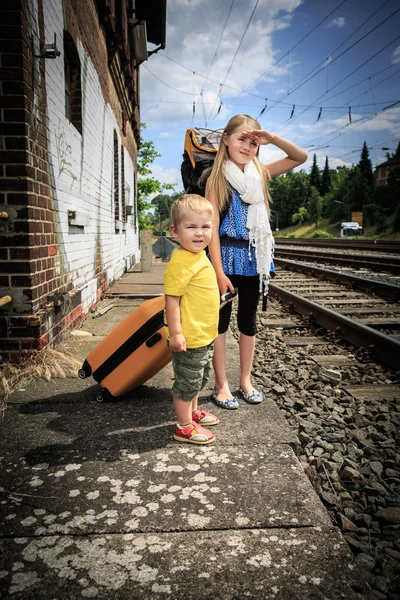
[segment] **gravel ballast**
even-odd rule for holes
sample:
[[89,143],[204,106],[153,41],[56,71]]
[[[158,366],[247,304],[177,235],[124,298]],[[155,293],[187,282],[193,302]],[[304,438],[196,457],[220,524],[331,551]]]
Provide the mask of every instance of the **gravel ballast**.
[[[367,351],[351,346],[334,333],[312,327],[308,320],[290,313],[290,318],[299,324],[296,329],[266,328],[263,324],[266,318],[288,318],[290,312],[276,301],[269,300],[268,313],[259,312],[257,343],[253,369],[254,385],[273,398],[298,435],[300,443],[298,457],[305,471],[328,511],[333,523],[340,528],[362,571],[377,598],[393,600],[400,596],[400,398],[396,397],[363,399],[362,394],[351,395],[345,388],[369,385],[385,385],[399,383],[400,374],[381,364]],[[314,355],[341,355],[355,359],[353,364],[332,367],[322,366],[312,359]],[[285,343],[294,337],[324,336],[325,344],[298,346]],[[232,324],[234,335],[238,338],[237,326]]]

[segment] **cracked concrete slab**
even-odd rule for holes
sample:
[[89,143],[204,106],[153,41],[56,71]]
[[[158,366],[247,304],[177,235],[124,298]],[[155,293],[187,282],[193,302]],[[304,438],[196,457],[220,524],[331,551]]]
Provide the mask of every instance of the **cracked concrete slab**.
[[105,451],[99,456],[74,456],[76,462],[61,461],[51,467],[45,455],[41,455],[42,462],[34,464],[29,453],[19,458],[3,457],[3,483],[7,504],[0,504],[0,518],[3,524],[3,534],[10,536],[38,536],[54,534],[154,531],[199,530],[212,528],[218,514],[218,529],[282,527],[330,526],[329,518],[291,449],[286,446],[256,448],[201,448],[181,445],[176,447],[144,453],[133,452],[128,448],[121,448],[119,461],[111,461]]
[[354,584],[354,564],[346,544],[336,530],[330,530],[328,536],[316,527],[298,530],[283,530],[259,529],[238,532],[234,530],[196,533],[142,534],[79,536],[50,536],[42,538],[17,538],[6,540],[3,550],[7,558],[7,565],[0,575],[7,596],[16,600],[30,598],[56,598],[60,600],[75,598],[85,598],[133,600],[147,598],[196,600],[200,598],[222,600],[245,598],[251,600],[372,600],[363,582]]

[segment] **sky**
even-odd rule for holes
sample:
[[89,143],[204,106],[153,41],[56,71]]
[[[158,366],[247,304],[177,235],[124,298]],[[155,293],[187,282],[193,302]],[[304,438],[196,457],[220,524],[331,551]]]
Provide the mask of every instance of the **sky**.
[[[152,166],[153,176],[163,183],[176,183],[176,192],[183,189],[180,171],[186,129],[192,127],[223,128],[233,115],[243,112],[257,118],[262,128],[295,142],[310,154],[302,168],[309,172],[315,152],[319,166],[322,170],[327,156],[331,168],[358,163],[364,141],[368,146],[373,167],[385,161],[387,151],[394,152],[400,139],[400,4],[395,0],[167,0],[166,48],[152,55],[140,67],[141,119],[147,126],[142,131],[143,139],[153,141],[160,156]],[[260,149],[260,160],[266,164],[283,156],[283,152],[271,144]]]

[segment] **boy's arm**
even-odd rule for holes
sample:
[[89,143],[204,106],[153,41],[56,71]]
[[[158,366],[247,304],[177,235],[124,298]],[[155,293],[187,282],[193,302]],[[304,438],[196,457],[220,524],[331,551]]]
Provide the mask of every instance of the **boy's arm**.
[[186,352],[186,340],[183,334],[180,319],[180,296],[165,295],[166,311],[166,316],[170,335],[169,346],[172,352]]

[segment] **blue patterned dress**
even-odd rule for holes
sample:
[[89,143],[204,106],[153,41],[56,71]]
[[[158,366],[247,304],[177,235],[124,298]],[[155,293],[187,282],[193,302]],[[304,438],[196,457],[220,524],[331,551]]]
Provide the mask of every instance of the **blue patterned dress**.
[[220,225],[219,233],[221,245],[221,255],[223,271],[227,275],[257,276],[257,267],[254,247],[249,248],[249,231],[246,225],[249,205],[242,200],[240,194],[234,189],[232,189],[232,199],[227,212]]

